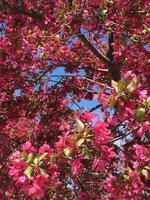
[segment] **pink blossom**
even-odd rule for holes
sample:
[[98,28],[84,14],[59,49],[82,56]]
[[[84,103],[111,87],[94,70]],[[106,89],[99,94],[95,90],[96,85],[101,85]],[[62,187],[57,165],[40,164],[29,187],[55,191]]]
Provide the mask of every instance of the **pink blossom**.
[[111,174],[109,174],[109,175],[106,179],[105,184],[106,182],[105,187],[109,193],[110,192],[113,196],[116,192],[116,190],[114,186],[114,183],[117,179],[117,177],[116,177]]
[[49,179],[49,175],[47,174],[44,174],[36,176],[35,180],[36,184],[40,186],[40,187],[47,188],[47,186]]
[[115,157],[116,153],[114,152],[113,148],[109,148],[108,146],[102,145],[101,148],[104,154],[105,159],[106,159],[110,162],[113,157]]
[[141,90],[143,91],[139,91],[139,96],[140,94],[139,98],[143,100],[146,100],[147,99],[147,95],[148,91],[146,90]]
[[26,143],[22,145],[22,150],[27,152],[28,153],[33,153],[35,150],[30,141],[27,141]]
[[28,187],[26,192],[28,196],[33,197],[43,197],[44,195],[44,191],[39,185],[35,184],[33,184],[33,185]]
[[83,164],[81,162],[81,158],[79,157],[75,159],[71,164],[71,170],[74,175],[78,175],[82,172]]
[[109,143],[109,141],[111,137],[111,132],[107,129],[108,125],[107,123],[101,120],[99,120],[99,122],[98,120],[94,126],[95,142],[95,143],[100,144],[106,144],[108,141]]
[[86,121],[90,122],[91,121],[99,115],[95,113],[91,113],[87,111],[86,110],[83,114],[83,120]]
[[59,141],[55,143],[55,147],[60,150],[61,148],[61,150],[65,147],[65,143],[68,137],[69,133],[70,132],[67,132],[62,136],[57,137],[59,138]]
[[101,104],[102,103],[107,109],[108,105],[108,96],[104,94],[100,94],[99,100]]
[[145,161],[150,161],[149,152],[149,150],[141,145],[135,144],[133,147],[135,151],[135,154],[137,155],[135,155],[138,160],[144,161],[147,162]]
[[99,157],[100,158],[96,158],[95,156],[92,166],[92,167],[96,172],[100,172],[101,173],[105,171],[106,170],[106,166],[107,162]]
[[141,137],[143,134],[145,132],[149,130],[150,130],[150,122],[146,121],[147,122],[143,122],[142,126],[138,129],[137,134],[137,136]]
[[132,78],[132,80],[135,76],[135,75],[132,71],[128,71],[124,76],[124,78]]
[[13,151],[12,157],[15,158],[19,158],[20,156],[20,151],[15,151],[14,153]]
[[49,146],[51,145],[45,144],[43,146],[39,148],[39,154],[43,154],[45,152],[49,152],[47,153],[53,154],[53,149]]
[[17,179],[16,184],[18,186],[24,184],[26,184],[27,178],[26,176],[21,176]]
[[13,162],[13,166],[11,168],[9,172],[9,175],[13,176],[18,177],[18,176],[27,166],[27,164],[22,161],[17,160]]

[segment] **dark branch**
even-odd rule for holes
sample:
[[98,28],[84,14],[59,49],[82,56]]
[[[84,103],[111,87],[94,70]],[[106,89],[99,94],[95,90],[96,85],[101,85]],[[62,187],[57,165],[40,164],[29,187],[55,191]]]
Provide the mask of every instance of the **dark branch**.
[[83,43],[84,45],[85,43],[85,46],[89,48],[93,53],[93,54],[101,60],[102,60],[104,64],[108,64],[109,63],[109,59],[98,51],[88,40],[84,35],[85,34],[80,33],[82,34],[79,34],[78,36]]
[[3,8],[5,9],[9,8],[13,13],[22,14],[26,15],[26,16],[30,17],[35,20],[42,20],[44,19],[44,15],[41,14],[36,12],[37,11],[32,10],[28,11],[23,8],[10,4],[4,0],[3,0],[1,4],[3,4]]
[[92,112],[101,107],[102,107],[102,104],[99,104],[89,110],[89,112]]
[[[69,63],[65,64],[61,63],[63,64],[59,64],[57,67],[61,66],[65,68],[69,68],[67,69],[71,68],[70,69],[72,68],[85,69],[85,70],[89,68],[88,67],[80,66]],[[51,67],[51,66],[47,68],[36,80],[38,82],[39,81],[50,71]],[[93,68],[91,66],[90,70],[92,71],[103,72],[108,72],[108,69]]]
[[119,71],[115,65],[113,58],[113,49],[112,45],[113,41],[113,34],[112,31],[109,35],[108,42],[108,50],[106,54],[106,56],[100,53],[88,40],[84,35],[85,34],[79,34],[78,36],[86,47],[87,47],[92,51],[94,55],[100,59],[105,64],[108,66],[109,72],[110,72],[112,77],[114,81],[117,81],[121,79],[121,76]]
[[113,32],[109,32],[108,35],[108,45],[106,55],[107,59],[108,57],[110,61],[113,62],[114,62],[113,55],[113,46],[112,48],[113,40]]
[[106,55],[110,62],[108,64],[109,70],[112,76],[113,80],[117,82],[118,81],[121,79],[121,75],[119,70],[115,64],[113,54],[113,45],[112,47],[113,43],[113,32],[111,31],[109,32],[108,33],[108,46],[107,50]]

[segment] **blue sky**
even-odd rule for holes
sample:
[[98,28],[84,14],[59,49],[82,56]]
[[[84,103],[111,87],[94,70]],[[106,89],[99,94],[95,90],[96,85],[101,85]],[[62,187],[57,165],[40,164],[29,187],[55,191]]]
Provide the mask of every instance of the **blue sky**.
[[[91,101],[83,99],[82,98],[80,102],[76,102],[77,104],[85,110],[88,110],[95,106],[99,104],[98,100],[95,98]],[[52,81],[53,80],[57,81],[58,79],[57,75],[84,75],[84,70],[81,70],[80,73],[76,74],[78,73],[66,73],[64,69],[64,67],[59,67],[53,71],[54,72],[48,75],[56,75],[56,77],[52,77]],[[75,104],[71,104],[70,107],[75,110],[78,110],[79,109],[77,105]],[[49,86],[51,86],[55,84],[55,83],[50,81],[49,84]],[[99,115],[100,114],[100,110],[96,111],[95,110],[95,114],[97,111]]]

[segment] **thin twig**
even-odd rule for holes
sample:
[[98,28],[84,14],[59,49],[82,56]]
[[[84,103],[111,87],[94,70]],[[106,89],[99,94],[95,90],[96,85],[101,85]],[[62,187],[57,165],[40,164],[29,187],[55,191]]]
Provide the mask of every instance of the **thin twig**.
[[102,107],[102,104],[99,104],[89,110],[89,112],[92,112],[101,107]]
[[99,52],[88,40],[85,36],[84,34],[81,34],[78,36],[85,45],[87,47],[93,52],[95,56],[99,58],[99,59],[103,61],[103,63],[108,65],[110,61],[107,57]]

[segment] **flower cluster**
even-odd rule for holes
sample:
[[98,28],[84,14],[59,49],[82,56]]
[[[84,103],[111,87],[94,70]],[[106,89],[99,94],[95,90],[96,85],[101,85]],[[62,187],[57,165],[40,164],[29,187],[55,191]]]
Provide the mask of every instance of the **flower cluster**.
[[[88,0],[84,1],[78,0],[47,0],[43,1],[21,0],[1,0],[0,5],[0,141],[0,199],[4,200],[17,199],[69,199],[100,200],[104,199],[129,200],[144,200],[149,199],[150,167],[149,149],[150,137],[150,72],[149,68],[150,60],[149,56],[150,44],[150,10],[150,0]],[[90,105],[84,103],[86,99]]]
[[[107,121],[111,125],[115,126],[119,123],[123,122],[127,122],[129,127],[133,130],[133,127],[137,127],[136,132],[137,136],[141,136],[145,134],[143,133],[148,130],[149,130],[150,125],[149,121],[150,117],[149,113],[150,107],[150,99],[148,96],[148,91],[143,89],[143,87],[140,81],[141,77],[140,76],[136,76],[133,72],[129,71],[125,75],[123,79],[117,82],[117,83],[113,81],[112,84],[113,88],[114,88],[108,97],[105,97],[105,101],[107,102],[107,106],[106,108],[114,109],[116,114],[108,116]],[[103,96],[103,93],[100,97],[100,101]],[[103,104],[106,105],[106,103]],[[141,125],[142,122],[142,127]]]
[[147,188],[144,188],[144,184],[141,179],[139,174],[137,173],[139,172],[135,172],[130,169],[129,170],[127,174],[125,173],[116,174],[116,176],[115,176],[111,174],[106,178],[105,187],[108,192],[110,192],[112,197],[118,200],[122,199],[124,200],[129,199],[133,199],[133,195],[134,195],[134,199],[142,199],[142,194],[144,190],[142,190]]
[[56,183],[57,179],[57,166],[53,163],[54,157],[54,152],[52,148],[47,144],[45,144],[41,147],[39,148],[38,152],[37,152],[29,141],[22,145],[21,151],[15,151],[12,155],[11,159],[12,163],[12,165],[9,172],[9,175],[12,176],[16,186],[20,188],[28,197],[44,197],[44,196],[48,189],[50,184],[52,183],[52,181]]

